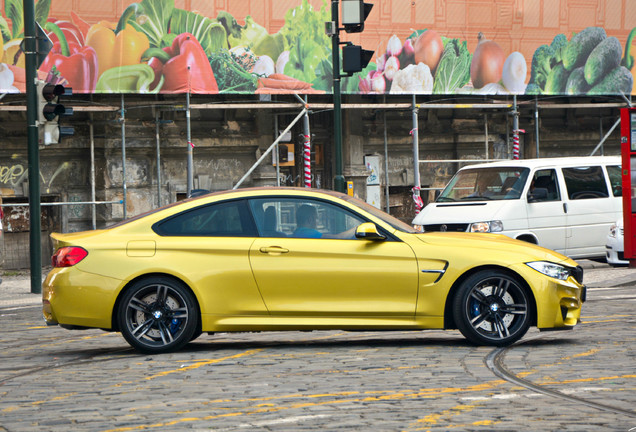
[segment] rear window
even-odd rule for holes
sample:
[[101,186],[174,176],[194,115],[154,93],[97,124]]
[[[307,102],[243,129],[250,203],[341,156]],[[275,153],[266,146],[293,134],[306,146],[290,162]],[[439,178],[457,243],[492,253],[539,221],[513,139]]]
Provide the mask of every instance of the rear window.
[[236,237],[255,236],[255,232],[246,208],[245,201],[239,200],[212,204],[198,207],[176,215],[155,224],[153,228],[157,234],[164,236],[194,236],[217,237]]
[[600,166],[590,166],[586,167],[575,167],[562,169],[569,199],[573,200],[584,199],[590,199],[605,198],[609,197],[608,189],[602,167]]

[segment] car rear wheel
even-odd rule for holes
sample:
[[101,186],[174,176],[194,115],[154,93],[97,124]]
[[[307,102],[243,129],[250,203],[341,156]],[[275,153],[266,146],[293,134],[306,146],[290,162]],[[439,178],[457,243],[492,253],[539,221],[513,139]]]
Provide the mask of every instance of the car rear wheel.
[[180,282],[164,277],[152,277],[135,282],[126,292],[123,297],[118,312],[118,324],[123,336],[129,344],[139,351],[146,353],[162,353],[176,350],[182,347],[190,341],[197,331],[199,315],[197,303],[191,292]]
[[474,274],[462,283],[453,302],[453,312],[458,329],[470,342],[480,345],[507,346],[520,339],[529,329],[531,314],[531,304],[526,290],[515,278],[504,272],[495,270],[486,270]]

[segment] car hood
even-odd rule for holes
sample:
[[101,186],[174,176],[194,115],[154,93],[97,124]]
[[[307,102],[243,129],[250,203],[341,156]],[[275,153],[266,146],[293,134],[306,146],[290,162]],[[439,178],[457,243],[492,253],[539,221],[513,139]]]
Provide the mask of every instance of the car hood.
[[548,261],[575,267],[577,264],[574,260],[556,252],[527,242],[516,240],[501,234],[450,232],[430,232],[416,235],[417,238],[428,245],[443,248],[448,248],[475,257],[483,256],[495,260],[500,256],[501,262],[517,262]]
[[460,202],[430,203],[413,219],[412,224],[419,225],[447,223],[463,223],[489,221],[495,219],[501,208],[510,204],[510,200],[501,200],[497,201],[474,201]]

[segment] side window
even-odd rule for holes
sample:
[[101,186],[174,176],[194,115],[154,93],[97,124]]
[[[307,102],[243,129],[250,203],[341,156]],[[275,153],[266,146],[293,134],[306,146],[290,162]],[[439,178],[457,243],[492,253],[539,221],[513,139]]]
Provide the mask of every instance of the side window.
[[365,221],[359,216],[343,208],[324,201],[307,199],[297,199],[281,197],[255,199],[249,200],[249,206],[255,221],[260,237],[323,238],[355,239],[355,228]]
[[613,196],[616,197],[622,196],[622,188],[621,167],[614,165],[612,166],[608,166],[606,167],[608,175],[610,182],[610,188],[611,186]]
[[534,173],[528,193],[528,202],[534,202],[559,201],[561,199],[558,185],[558,181],[555,169],[545,169],[543,170],[539,170]]
[[231,201],[202,206],[179,214],[157,223],[153,227],[156,233],[163,236],[177,236],[236,237],[255,236],[244,201]]
[[563,168],[563,173],[568,194],[570,200],[584,199],[605,198],[609,196],[608,190],[603,171],[601,166],[589,166],[587,167]]

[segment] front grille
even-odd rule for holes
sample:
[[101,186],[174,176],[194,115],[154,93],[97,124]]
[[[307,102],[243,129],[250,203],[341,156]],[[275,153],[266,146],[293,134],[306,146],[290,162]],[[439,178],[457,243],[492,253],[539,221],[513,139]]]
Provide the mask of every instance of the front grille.
[[572,275],[578,283],[582,284],[583,282],[583,274],[584,272],[582,267],[580,266],[578,266],[572,270]]
[[442,231],[455,232],[466,232],[468,228],[468,224],[431,224],[427,225],[424,225],[424,232],[438,232]]

